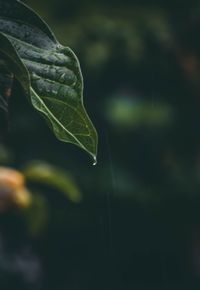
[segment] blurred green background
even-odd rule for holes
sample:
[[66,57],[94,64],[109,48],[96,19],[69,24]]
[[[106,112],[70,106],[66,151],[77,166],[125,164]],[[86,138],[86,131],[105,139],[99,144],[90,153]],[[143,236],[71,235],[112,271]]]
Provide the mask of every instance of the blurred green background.
[[72,48],[80,59],[85,85],[84,94],[85,106],[98,131],[99,137],[98,164],[94,166],[86,154],[72,145],[62,143],[56,140],[41,117],[36,113],[25,99],[19,84],[15,83],[15,90],[10,103],[9,129],[1,129],[0,163],[23,171],[27,179],[27,186],[32,192],[34,201],[30,209],[24,210],[9,210],[0,215],[0,287],[5,290],[42,289],[55,290],[100,290],[199,289],[200,283],[200,39],[200,1],[194,0],[139,0],[125,1],[84,0],[26,0],[25,2],[39,13],[50,26],[61,43]]

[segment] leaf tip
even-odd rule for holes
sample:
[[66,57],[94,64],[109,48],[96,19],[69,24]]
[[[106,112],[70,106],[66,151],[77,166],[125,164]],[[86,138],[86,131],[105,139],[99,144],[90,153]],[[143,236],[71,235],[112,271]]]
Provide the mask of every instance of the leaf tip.
[[93,155],[93,165],[94,167],[97,163],[97,159],[96,155]]

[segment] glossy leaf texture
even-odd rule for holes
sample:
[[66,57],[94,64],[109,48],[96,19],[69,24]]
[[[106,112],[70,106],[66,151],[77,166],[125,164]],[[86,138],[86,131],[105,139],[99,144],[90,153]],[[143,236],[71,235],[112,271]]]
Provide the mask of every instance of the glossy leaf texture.
[[54,35],[45,22],[31,9],[18,0],[0,0],[0,57],[6,64],[8,71],[13,73],[15,77],[21,84],[25,93],[29,98],[34,108],[40,112],[45,117],[57,138],[62,141],[72,143],[87,151],[93,158],[96,163],[97,145],[97,133],[84,108],[83,101],[83,80],[78,59],[70,48],[62,46],[56,39]]

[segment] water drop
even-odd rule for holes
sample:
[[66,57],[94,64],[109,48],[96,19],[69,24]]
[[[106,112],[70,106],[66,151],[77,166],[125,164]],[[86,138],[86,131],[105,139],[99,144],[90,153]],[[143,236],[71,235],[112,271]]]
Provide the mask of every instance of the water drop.
[[94,162],[93,160],[93,165],[94,167],[97,163],[97,159],[95,155],[93,158]]

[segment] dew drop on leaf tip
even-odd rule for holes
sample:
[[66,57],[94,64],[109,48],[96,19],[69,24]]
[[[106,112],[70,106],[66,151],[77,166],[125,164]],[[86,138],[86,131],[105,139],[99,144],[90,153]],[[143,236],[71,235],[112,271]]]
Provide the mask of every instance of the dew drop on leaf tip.
[[97,159],[96,156],[93,156],[93,165],[94,167],[97,163]]

